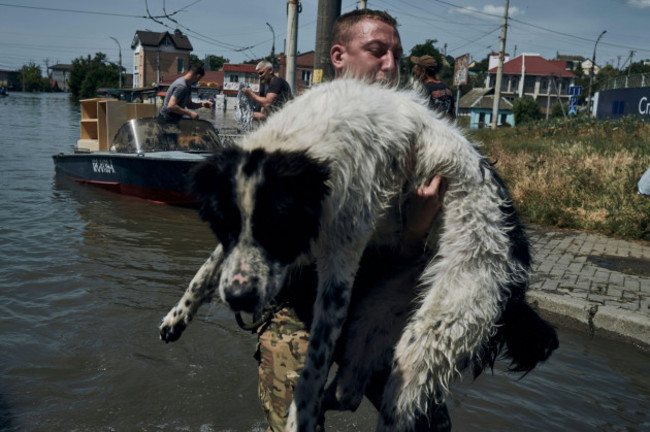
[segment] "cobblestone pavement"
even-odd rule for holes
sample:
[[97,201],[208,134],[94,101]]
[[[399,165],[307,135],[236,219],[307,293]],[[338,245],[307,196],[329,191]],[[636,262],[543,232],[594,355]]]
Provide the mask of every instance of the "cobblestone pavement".
[[590,333],[613,337],[631,342],[645,349],[650,348],[650,243],[624,241],[596,234],[569,230],[551,230],[544,227],[531,225],[526,228],[531,241],[534,262],[530,289],[528,293],[529,302],[538,308],[541,314],[552,322],[580,328]]

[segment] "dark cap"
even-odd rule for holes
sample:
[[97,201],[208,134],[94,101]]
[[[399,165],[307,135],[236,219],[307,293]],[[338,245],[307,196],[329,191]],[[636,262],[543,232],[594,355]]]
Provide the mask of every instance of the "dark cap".
[[436,60],[432,56],[424,55],[419,57],[413,56],[410,57],[411,62],[416,65],[424,69],[432,70],[433,71],[437,71],[438,67]]

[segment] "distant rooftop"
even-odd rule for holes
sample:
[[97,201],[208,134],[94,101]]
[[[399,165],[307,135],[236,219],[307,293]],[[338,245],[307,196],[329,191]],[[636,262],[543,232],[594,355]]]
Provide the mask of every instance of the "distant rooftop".
[[132,50],[136,46],[139,40],[140,45],[157,47],[163,44],[164,40],[168,38],[177,49],[193,51],[193,48],[187,36],[183,34],[180,30],[176,29],[173,33],[167,32],[159,32],[145,31],[137,30],[131,45]]

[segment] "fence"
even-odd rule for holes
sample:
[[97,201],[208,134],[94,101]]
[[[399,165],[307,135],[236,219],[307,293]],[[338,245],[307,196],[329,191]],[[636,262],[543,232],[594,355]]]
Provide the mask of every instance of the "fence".
[[627,76],[619,76],[609,80],[600,90],[610,90],[624,88],[629,88],[650,87],[650,73],[641,73]]

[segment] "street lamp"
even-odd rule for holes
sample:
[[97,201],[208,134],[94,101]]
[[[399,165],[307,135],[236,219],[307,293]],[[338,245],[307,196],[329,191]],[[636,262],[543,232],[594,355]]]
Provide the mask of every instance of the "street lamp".
[[122,72],[122,64],[121,47],[118,40],[116,38],[112,37],[109,38],[113,39],[118,45],[119,53],[119,89],[123,88],[122,87],[122,80],[121,76]]
[[266,24],[270,29],[272,33],[273,37],[273,42],[271,52],[271,60],[274,70],[275,68],[275,35],[273,27],[271,26],[269,22],[266,22]]
[[591,118],[592,114],[591,115],[592,96],[592,87],[594,75],[595,62],[596,58],[596,48],[601,38],[607,31],[605,29],[599,36],[596,41],[594,48],[592,60],[592,65],[590,71],[589,92],[588,97],[589,95],[588,104],[588,114]]

